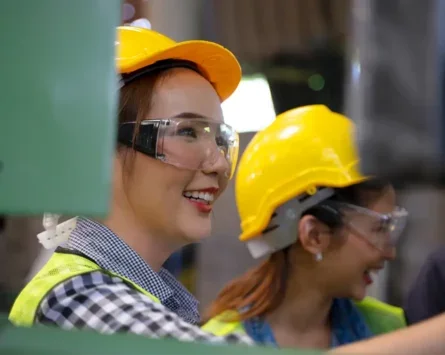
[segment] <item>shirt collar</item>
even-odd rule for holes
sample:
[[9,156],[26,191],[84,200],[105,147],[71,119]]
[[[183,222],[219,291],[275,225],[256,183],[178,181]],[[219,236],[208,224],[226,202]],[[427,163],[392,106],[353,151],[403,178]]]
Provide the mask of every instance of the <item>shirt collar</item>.
[[67,247],[77,250],[93,260],[102,268],[122,276],[128,279],[144,289],[159,299],[162,303],[178,313],[187,314],[188,320],[194,322],[194,317],[199,319],[198,302],[194,296],[188,292],[182,284],[164,268],[158,273],[153,270],[137,253],[112,231],[103,225],[99,223],[83,217],[78,217],[76,227],[70,236]]

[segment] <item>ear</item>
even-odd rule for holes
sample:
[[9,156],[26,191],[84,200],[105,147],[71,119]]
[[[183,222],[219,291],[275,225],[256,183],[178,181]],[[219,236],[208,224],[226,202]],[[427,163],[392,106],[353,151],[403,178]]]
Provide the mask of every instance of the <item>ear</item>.
[[298,229],[299,233],[298,238],[303,248],[307,251],[314,255],[318,253],[322,253],[328,248],[330,241],[331,235],[329,227],[314,217],[315,216],[307,215],[301,218],[298,225]]

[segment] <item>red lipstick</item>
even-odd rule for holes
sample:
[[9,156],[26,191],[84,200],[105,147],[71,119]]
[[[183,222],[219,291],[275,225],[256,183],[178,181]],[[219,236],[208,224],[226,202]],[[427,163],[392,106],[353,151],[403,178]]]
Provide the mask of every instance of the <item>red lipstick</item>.
[[204,203],[196,200],[190,200],[189,198],[189,202],[195,206],[198,210],[199,212],[206,213],[210,213],[212,210],[213,206],[209,204]]
[[216,187],[208,187],[210,188],[206,188],[200,189],[198,188],[194,189],[190,189],[184,192],[184,197],[186,197],[191,204],[192,204],[196,207],[199,212],[203,213],[207,213],[207,214],[211,212],[213,207],[212,205],[213,199],[210,200],[210,202],[202,199],[194,198],[192,196],[192,192],[195,193],[195,192],[202,193],[212,194],[213,196],[220,190]]
[[368,286],[372,284],[373,282],[373,281],[369,273],[365,273],[363,278],[365,282],[366,285]]
[[219,188],[214,187],[211,187],[203,189],[198,189],[192,191],[206,192],[216,194],[219,190]]

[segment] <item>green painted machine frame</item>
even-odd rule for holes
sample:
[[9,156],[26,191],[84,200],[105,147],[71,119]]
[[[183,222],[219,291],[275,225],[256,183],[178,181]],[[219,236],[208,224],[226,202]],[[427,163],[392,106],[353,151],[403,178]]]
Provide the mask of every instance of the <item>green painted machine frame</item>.
[[140,336],[130,334],[108,335],[103,335],[87,331],[81,331],[71,332],[37,326],[29,329],[12,327],[6,324],[6,320],[3,321],[3,327],[0,319],[0,355],[7,355],[135,355],[159,355],[163,354],[174,355],[251,355],[271,355],[275,354],[288,355],[315,355],[321,352],[307,351],[281,350],[262,347],[235,346],[227,345],[221,346],[181,342],[174,340],[164,340],[150,339]]
[[0,42],[1,48],[0,71],[1,75],[0,96],[0,214],[40,214],[45,211],[69,214],[103,215],[107,212],[111,183],[112,153],[114,146],[117,95],[118,91],[114,57],[115,53],[115,28],[119,24],[121,0],[22,0],[18,1],[0,1]]

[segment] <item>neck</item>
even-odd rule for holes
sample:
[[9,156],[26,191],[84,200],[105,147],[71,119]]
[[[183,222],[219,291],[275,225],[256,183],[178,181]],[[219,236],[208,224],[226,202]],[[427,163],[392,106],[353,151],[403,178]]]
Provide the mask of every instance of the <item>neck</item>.
[[292,276],[288,281],[285,294],[283,300],[277,308],[268,314],[266,318],[273,329],[283,328],[294,332],[305,333],[322,329],[329,327],[329,315],[332,302],[332,298],[326,296],[326,294],[314,281],[316,279],[310,269],[307,269],[299,265],[296,272],[292,272]]
[[112,209],[112,210],[106,219],[99,221],[102,223],[128,244],[131,248],[141,256],[144,260],[154,271],[158,272],[168,257],[176,251],[178,247],[165,242],[168,238],[163,238],[157,233],[153,233],[147,229],[147,227],[138,222],[134,215],[121,210]]

